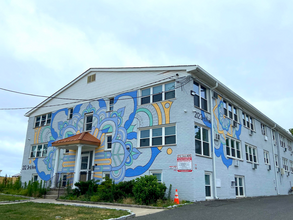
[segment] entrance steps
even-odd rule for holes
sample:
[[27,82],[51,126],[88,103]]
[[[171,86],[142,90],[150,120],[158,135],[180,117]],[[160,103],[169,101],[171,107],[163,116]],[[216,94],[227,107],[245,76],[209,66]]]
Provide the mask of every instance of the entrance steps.
[[59,188],[52,188],[48,191],[47,192],[47,193],[44,198],[47,199],[57,199],[58,197],[58,190],[59,192],[59,197],[63,195],[65,195],[66,189],[62,188],[58,189]]

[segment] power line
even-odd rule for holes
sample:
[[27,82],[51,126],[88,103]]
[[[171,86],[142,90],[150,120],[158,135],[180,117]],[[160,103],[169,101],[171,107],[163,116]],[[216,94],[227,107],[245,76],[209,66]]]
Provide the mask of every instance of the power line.
[[[84,102],[98,101],[97,100],[105,98],[106,97],[97,97],[90,99],[81,99],[67,98],[48,96],[40,95],[28,93],[19,92],[17,91],[0,88],[1,90],[19,94],[31,96],[40,97],[45,97],[48,99],[55,99],[72,100],[76,100],[78,101],[64,103],[51,105],[45,105],[38,107],[39,106],[31,107],[19,107],[13,108],[15,107],[9,108],[0,108],[0,110],[14,110],[33,109],[37,109],[45,107],[52,107],[66,105],[74,104]],[[146,84],[143,86],[137,87],[130,90],[125,91],[107,96],[107,98],[109,97],[113,97],[130,91],[134,91],[139,89],[144,88],[147,86],[152,85],[157,83],[174,77],[175,76],[171,76],[151,83]],[[180,86],[174,87],[174,90],[178,88],[182,87],[191,81],[193,79],[190,77],[185,77],[182,81]],[[137,96],[135,97],[129,97],[119,98],[119,100],[126,100],[136,98],[141,98],[146,96]],[[157,93],[158,94],[164,94],[165,92],[164,90],[163,92]],[[152,94],[152,95],[156,95],[157,94]]]

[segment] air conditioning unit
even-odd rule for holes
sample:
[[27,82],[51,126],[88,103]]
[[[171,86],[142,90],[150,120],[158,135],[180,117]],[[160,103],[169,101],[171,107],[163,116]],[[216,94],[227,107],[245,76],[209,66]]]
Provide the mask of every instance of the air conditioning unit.
[[239,160],[235,160],[234,158],[233,162],[235,167],[238,167],[239,165]]
[[272,170],[271,169],[271,165],[268,165],[267,168],[268,171]]
[[218,99],[218,94],[215,92],[213,92],[213,97],[214,99]]
[[237,123],[238,124],[236,120],[235,122],[233,119],[233,127],[237,127]]
[[214,140],[215,139],[216,140],[220,140],[220,134],[216,133],[215,136]]
[[249,130],[249,135],[252,136],[253,135],[253,131],[251,130]]
[[192,90],[191,89],[190,94],[193,96],[197,95],[196,94],[196,92]]
[[285,169],[283,168],[281,168],[281,175],[284,175],[285,173]]
[[268,137],[266,136],[264,136],[264,140],[267,141],[268,139]]
[[252,164],[252,169],[255,169],[253,170],[257,169],[257,164],[253,163]]

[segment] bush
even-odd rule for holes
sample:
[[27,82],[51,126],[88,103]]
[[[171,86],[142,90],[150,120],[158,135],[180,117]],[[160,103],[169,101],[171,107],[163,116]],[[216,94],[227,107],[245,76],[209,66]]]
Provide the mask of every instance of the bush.
[[74,195],[78,194],[80,195],[84,195],[88,192],[89,188],[92,192],[97,192],[98,185],[96,184],[100,181],[94,180],[88,180],[90,181],[83,182],[83,181],[75,183],[75,186],[78,187],[78,191],[76,190],[73,191]]
[[136,203],[141,204],[145,204],[147,205],[156,203],[158,199],[164,199],[165,192],[167,188],[165,184],[159,183],[157,182],[157,178],[154,176],[150,175],[146,175],[136,179],[134,184],[133,191],[134,196]]

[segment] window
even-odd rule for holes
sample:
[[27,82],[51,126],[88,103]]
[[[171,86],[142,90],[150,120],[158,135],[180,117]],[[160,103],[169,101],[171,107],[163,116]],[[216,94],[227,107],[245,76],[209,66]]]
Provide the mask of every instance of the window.
[[290,170],[292,174],[293,172],[293,161],[291,159],[290,161]]
[[140,133],[140,147],[147,146],[156,146],[163,145],[176,144],[176,127],[174,126],[168,126],[170,127],[165,127],[153,128],[145,130],[141,130]]
[[264,151],[264,163],[266,164],[270,164],[269,159],[269,152],[265,150]]
[[114,107],[114,98],[110,98],[109,101],[109,111],[113,111]]
[[226,138],[226,154],[229,158],[230,157],[238,159],[241,159],[241,150],[240,141],[228,138]]
[[85,117],[85,129],[83,130],[87,131],[91,131],[92,129],[93,118],[93,114],[91,112],[90,114],[86,114]]
[[61,186],[64,187],[68,186],[67,185],[67,174],[62,174],[61,180],[62,180],[61,182]]
[[194,106],[198,107],[206,111],[208,111],[207,93],[207,89],[203,86],[194,81],[193,85],[193,89],[194,93],[193,92],[194,98]]
[[149,88],[141,90],[141,96],[142,96],[141,100],[141,104],[146,104],[150,103],[157,102],[170,99],[175,98],[175,82],[171,82],[166,84],[156,86]]
[[196,154],[207,156],[210,156],[210,152],[209,135],[209,130],[204,128],[197,125],[195,125],[195,150]]
[[275,154],[275,166],[278,167],[279,167],[278,156],[279,155]]
[[226,117],[231,119],[237,122],[238,122],[238,109],[236,107],[224,100],[223,102],[224,114]]
[[245,196],[244,189],[244,177],[239,176],[235,176],[235,189],[236,197],[243,197]]
[[242,114],[243,124],[244,126],[252,130],[254,130],[254,123],[252,117],[251,117],[245,113]]
[[261,133],[266,136],[267,135],[266,132],[266,126],[265,125],[261,123]]
[[103,178],[104,180],[109,179],[111,179],[110,172],[103,172]]
[[284,148],[286,147],[285,143],[285,139],[281,134],[280,137],[280,146]]
[[245,146],[246,156],[246,160],[249,162],[253,163],[257,163],[257,148],[253,146],[251,146],[247,144]]
[[49,114],[45,114],[40,116],[36,116],[35,119],[35,127],[39,127],[47,125],[50,125],[51,121],[51,113],[47,113]]
[[68,118],[69,120],[72,119],[73,115],[73,108],[69,108],[68,111]]
[[30,154],[30,158],[46,157],[47,155],[47,151],[48,145],[46,144],[39,144],[37,145],[32,145]]
[[112,134],[106,134],[106,143],[105,144],[106,150],[111,150],[112,148]]
[[287,159],[283,157],[282,160],[284,170],[287,172],[289,171],[288,164],[288,159]]
[[292,151],[292,145],[291,141],[288,140],[288,144],[287,144],[288,146],[288,150],[291,151]]
[[95,74],[88,76],[87,81],[87,83],[90,83],[95,81],[96,79],[96,74]]
[[212,197],[212,184],[211,173],[209,172],[205,172],[205,194],[207,199],[211,199]]
[[64,153],[67,154],[69,153],[69,149],[64,149]]
[[162,171],[160,170],[151,170],[150,173],[150,175],[156,176],[157,179],[159,183],[162,183],[163,182],[162,177]]
[[32,174],[32,180],[33,182],[37,182],[38,180],[38,174]]

